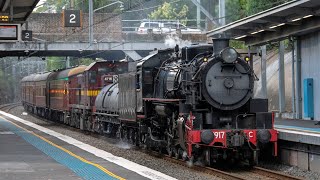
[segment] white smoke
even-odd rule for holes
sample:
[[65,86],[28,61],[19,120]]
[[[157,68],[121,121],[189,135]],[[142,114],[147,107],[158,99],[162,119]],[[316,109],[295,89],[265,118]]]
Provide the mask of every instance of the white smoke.
[[120,141],[115,145],[118,147],[122,149],[131,149],[132,147],[132,145],[128,143],[121,140],[122,141]]
[[190,46],[192,43],[192,42],[188,40],[184,40],[180,39],[177,35],[171,34],[169,35],[167,35],[165,39],[165,46],[169,47],[170,48],[174,48],[177,44],[180,47]]

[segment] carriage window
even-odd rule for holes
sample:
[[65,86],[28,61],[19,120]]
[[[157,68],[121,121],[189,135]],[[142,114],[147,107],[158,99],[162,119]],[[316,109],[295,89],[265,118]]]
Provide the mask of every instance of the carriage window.
[[111,70],[110,68],[98,68],[98,74],[101,75],[109,73]]
[[90,73],[89,71],[89,81],[91,84],[96,83],[97,73],[95,71],[91,71]]
[[[78,84],[82,84],[83,83],[83,79],[84,79],[82,74],[78,75],[77,74]],[[71,81],[70,82],[71,84]]]
[[117,64],[114,68],[114,72],[117,74],[121,74],[127,71],[128,66],[127,63],[122,64],[124,63],[121,63]]

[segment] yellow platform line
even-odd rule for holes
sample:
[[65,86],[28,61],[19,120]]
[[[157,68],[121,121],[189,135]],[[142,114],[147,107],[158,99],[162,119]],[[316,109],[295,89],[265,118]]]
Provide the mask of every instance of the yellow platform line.
[[121,180],[125,180],[125,178],[123,178],[114,174],[105,168],[100,165],[89,161],[84,158],[83,158],[60,146],[41,136],[37,134],[32,131],[30,131],[27,129],[7,119],[2,116],[0,116],[0,117],[18,127],[31,134],[32,134],[37,137],[48,143],[53,146],[60,149],[61,150],[78,159],[85,163],[92,165],[96,167],[107,174],[117,179]]

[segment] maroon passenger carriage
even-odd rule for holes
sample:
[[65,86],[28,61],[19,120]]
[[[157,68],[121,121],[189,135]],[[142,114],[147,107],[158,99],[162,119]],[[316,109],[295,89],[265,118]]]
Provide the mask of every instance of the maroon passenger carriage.
[[68,90],[69,77],[70,78],[82,72],[87,66],[81,66],[79,67],[61,70],[57,70],[52,72],[48,72],[29,75],[21,80],[22,94],[22,102],[26,110],[40,116],[51,120],[63,122],[66,116],[65,116],[69,110],[68,103],[69,99]]
[[128,62],[110,61],[99,61],[90,64],[89,66],[82,66],[50,72],[34,74],[24,77],[21,81],[22,95],[22,102],[25,109],[30,112],[53,121],[61,122],[82,129],[91,131],[95,128],[99,132],[99,126],[94,126],[95,120],[92,113],[94,109],[95,98],[103,87],[116,81],[117,81],[117,74],[126,72],[128,68]]
[[34,85],[34,78],[36,75],[37,74],[33,74],[28,76],[27,76],[22,79],[21,82],[21,98],[22,104],[27,111],[33,112],[33,109],[35,105],[35,101],[34,96],[35,96],[34,91],[35,86]]

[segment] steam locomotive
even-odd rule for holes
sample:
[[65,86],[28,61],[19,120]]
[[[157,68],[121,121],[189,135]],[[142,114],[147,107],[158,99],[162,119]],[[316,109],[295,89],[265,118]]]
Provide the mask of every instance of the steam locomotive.
[[268,111],[267,99],[252,99],[254,80],[253,71],[247,62],[240,58],[236,50],[228,46],[229,41],[224,39],[215,39],[213,45],[207,45],[184,47],[180,53],[179,48],[167,50],[160,50],[146,57],[136,64],[136,69],[131,72],[120,74],[118,83],[105,87],[96,99],[96,110],[97,120],[103,122],[107,133],[117,135],[136,144],[141,144],[151,149],[165,150],[169,155],[178,158],[188,159],[201,158],[209,165],[220,159],[241,160],[246,160],[253,164],[258,163],[258,151],[267,144],[273,144],[273,154],[277,156],[277,132],[273,128],[273,114]]
[[[252,69],[246,61],[240,57],[236,50],[230,47],[228,39],[213,39],[213,45],[194,45],[185,47],[180,50],[178,46],[172,49],[157,50],[139,61],[126,64],[126,71],[118,72],[109,72],[105,76],[112,74],[112,81],[106,83],[99,93],[93,94],[95,101],[94,106],[86,107],[90,110],[85,111],[74,101],[72,106],[69,100],[65,101],[67,108],[62,112],[62,117],[67,123],[85,130],[94,131],[119,138],[136,145],[166,153],[170,156],[191,161],[201,159],[205,164],[210,165],[220,160],[239,161],[247,161],[252,165],[257,164],[260,150],[267,147],[272,149],[272,155],[277,156],[277,132],[273,127],[273,114],[268,111],[268,104],[266,99],[252,99],[253,94],[254,76]],[[65,89],[66,99],[71,98],[69,84],[77,84],[78,79],[67,78]],[[78,91],[72,99],[85,98],[90,95]],[[72,77],[81,77],[81,72],[76,75]],[[23,104],[29,104],[25,97]],[[47,109],[51,112],[50,105]],[[47,96],[51,96],[49,90]]]

